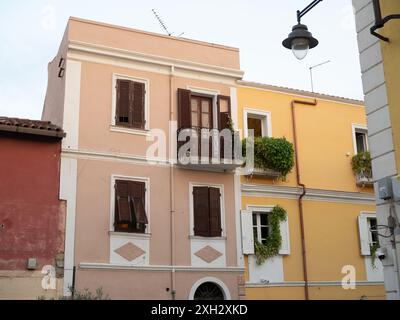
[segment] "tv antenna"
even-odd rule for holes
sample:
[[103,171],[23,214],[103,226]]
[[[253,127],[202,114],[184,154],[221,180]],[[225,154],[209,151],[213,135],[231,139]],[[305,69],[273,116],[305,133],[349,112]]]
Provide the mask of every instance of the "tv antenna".
[[310,72],[311,88],[313,94],[314,92],[314,87],[313,78],[313,74],[312,72],[314,68],[324,65],[331,62],[332,61],[328,60],[326,61],[313,66],[309,67]]
[[[155,9],[152,9],[152,11],[159,23],[164,30],[168,36],[172,36],[174,34],[170,32],[169,31],[166,25],[162,19],[156,11]],[[182,36],[184,33],[183,31],[182,33],[178,35],[178,37]]]

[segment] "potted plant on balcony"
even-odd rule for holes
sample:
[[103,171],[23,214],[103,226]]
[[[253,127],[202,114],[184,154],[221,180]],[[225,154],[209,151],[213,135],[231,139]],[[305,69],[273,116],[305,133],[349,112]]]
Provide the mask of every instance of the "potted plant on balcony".
[[359,153],[352,158],[352,169],[356,177],[357,185],[360,186],[366,186],[371,185],[373,184],[372,175],[371,157],[369,152],[367,151]]
[[[294,151],[293,144],[289,142],[284,138],[260,137],[256,137],[254,140],[254,168],[252,175],[260,175],[275,178],[281,177],[284,179],[293,168],[294,164]],[[246,156],[246,139],[244,139],[242,145],[244,157]]]

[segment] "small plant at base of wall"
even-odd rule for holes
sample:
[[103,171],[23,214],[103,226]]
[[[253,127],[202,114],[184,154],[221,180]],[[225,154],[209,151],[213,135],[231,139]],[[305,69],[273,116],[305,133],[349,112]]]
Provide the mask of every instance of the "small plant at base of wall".
[[281,206],[277,206],[268,214],[269,220],[269,224],[270,232],[264,244],[255,239],[255,251],[256,261],[257,265],[262,265],[267,259],[278,255],[281,248],[282,243],[282,239],[280,227],[280,222],[286,221],[287,217],[287,212]]

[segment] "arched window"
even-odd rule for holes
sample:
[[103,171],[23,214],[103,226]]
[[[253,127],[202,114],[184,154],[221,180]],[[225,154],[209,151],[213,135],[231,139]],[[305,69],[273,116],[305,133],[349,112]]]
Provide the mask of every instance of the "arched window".
[[211,282],[206,282],[202,284],[197,288],[197,289],[194,296],[194,300],[224,300],[224,294],[220,287],[216,284]]

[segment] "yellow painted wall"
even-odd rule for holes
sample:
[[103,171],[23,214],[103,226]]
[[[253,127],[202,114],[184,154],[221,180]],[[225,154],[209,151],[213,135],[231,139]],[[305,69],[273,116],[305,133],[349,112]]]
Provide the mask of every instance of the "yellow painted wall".
[[[385,299],[385,291],[383,285],[373,285],[369,286],[359,286],[354,290],[344,290],[343,288],[336,286],[320,286],[310,287],[309,290],[310,299],[317,300],[359,300],[363,299],[374,300],[381,300]],[[304,287],[268,287],[266,288],[246,288],[246,299],[251,300],[304,300]]]
[[[395,147],[398,172],[400,167],[400,89],[399,91],[400,77],[400,20],[393,20],[386,23],[384,28],[379,30],[379,32],[390,39],[390,43],[387,43],[381,40],[381,45],[384,64],[384,71],[386,83],[392,126],[394,143]],[[400,13],[400,2],[395,0],[390,0],[388,1],[381,1],[381,7],[383,16]]]
[[[327,191],[337,191],[373,193],[373,188],[360,188],[356,186],[355,178],[351,169],[351,158],[354,154],[352,124],[366,125],[366,117],[364,107],[358,104],[352,104],[323,99],[318,99],[318,106],[296,105],[296,111],[298,134],[298,151],[302,180],[308,188],[319,189]],[[360,253],[358,225],[358,217],[362,211],[375,212],[375,205],[358,203],[317,201],[305,200],[303,205],[309,282],[341,282],[344,276],[341,272],[344,265],[351,265],[356,267],[356,281],[367,281],[364,258]],[[238,90],[238,128],[244,130],[244,108],[271,112],[272,137],[284,137],[293,143],[293,136],[291,118],[291,100],[296,99],[312,101],[313,99],[292,94],[242,86]],[[242,195],[242,210],[249,205],[270,206],[279,205],[286,209],[288,216],[291,253],[287,256],[283,256],[284,282],[295,282],[304,281],[299,211],[297,198],[278,198]],[[371,299],[384,298],[384,286],[380,285],[357,286],[357,290],[345,290],[338,286],[313,286],[309,288],[310,299],[361,299],[364,295]],[[304,299],[304,286],[247,287],[246,291],[247,299]],[[242,183],[251,184],[272,184],[278,186],[297,186],[294,169],[284,181],[252,177],[242,177]],[[248,280],[248,270],[246,270],[246,280]],[[248,263],[246,258],[245,263],[247,268]]]
[[[304,219],[309,281],[341,281],[344,276],[341,272],[343,265],[353,265],[356,269],[358,282],[367,280],[363,257],[360,254],[360,248],[358,234],[358,224],[357,219],[361,211],[375,211],[375,206],[369,205],[312,201],[304,201]],[[247,205],[281,205],[287,212],[288,216],[290,239],[291,254],[283,257],[285,281],[304,281],[303,277],[299,212],[296,199],[253,197],[242,196],[242,208],[245,209]]]
[[[372,188],[357,188],[351,166],[351,158],[354,154],[354,150],[352,130],[352,124],[366,125],[366,117],[364,107],[360,105],[341,103],[334,101],[317,99],[318,105],[314,107],[297,104],[296,113],[298,133],[298,139],[299,161],[301,165],[302,179],[308,188],[358,192],[372,192]],[[243,131],[244,121],[243,109],[247,108],[271,112],[272,124],[272,137],[284,137],[293,143],[293,137],[291,117],[291,101],[297,99],[313,101],[312,99],[285,93],[246,87],[238,87],[238,128]],[[279,185],[296,186],[295,171],[288,175],[286,182]],[[249,182],[245,177],[243,182],[252,183],[266,183],[265,180],[254,178]]]

